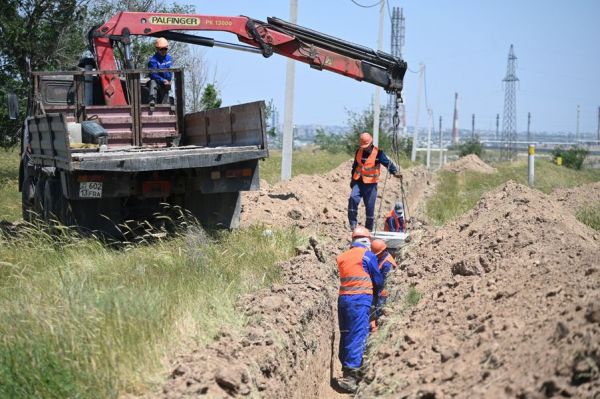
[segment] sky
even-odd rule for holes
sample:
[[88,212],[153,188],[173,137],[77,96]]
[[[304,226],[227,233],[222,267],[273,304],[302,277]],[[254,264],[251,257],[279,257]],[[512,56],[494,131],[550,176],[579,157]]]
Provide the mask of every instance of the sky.
[[[433,110],[436,129],[441,115],[444,128],[451,128],[455,91],[459,96],[460,128],[471,128],[471,114],[476,114],[476,129],[495,130],[496,113],[502,119],[504,99],[503,79],[506,73],[509,46],[513,43],[517,61],[517,130],[526,131],[527,113],[531,113],[531,131],[576,132],[577,106],[580,105],[580,132],[596,133],[600,100],[600,0],[574,0],[569,2],[554,0],[413,0],[407,1],[387,0],[383,51],[390,52],[390,16],[387,8],[401,7],[406,19],[405,45],[402,56],[410,66],[405,78],[406,123],[412,127],[415,122],[419,63],[426,65],[427,105],[424,98],[421,108],[420,127],[424,126],[426,105]],[[273,100],[283,123],[285,78],[287,58],[276,54],[267,59],[259,55],[218,48],[203,49],[210,78],[215,79],[225,106],[256,100]],[[361,112],[371,105],[375,86],[326,71],[317,71],[297,61],[294,104],[294,124],[347,125],[348,111]],[[359,7],[351,0],[298,0],[298,24],[338,38],[376,49],[378,36],[379,6],[369,8]],[[289,21],[290,2],[285,0],[229,0],[224,1],[188,2],[195,5],[197,14],[229,16],[243,15],[264,21],[273,16]],[[205,36],[237,43],[236,35],[217,32],[199,32]],[[353,0],[365,6],[377,4],[378,0]],[[381,104],[387,103],[387,95],[381,90]]]

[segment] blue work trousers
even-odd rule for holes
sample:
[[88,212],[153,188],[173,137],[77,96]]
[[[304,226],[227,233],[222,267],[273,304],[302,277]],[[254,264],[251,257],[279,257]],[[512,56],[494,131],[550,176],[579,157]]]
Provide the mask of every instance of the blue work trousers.
[[369,312],[372,299],[372,295],[340,295],[338,298],[338,319],[340,332],[339,357],[343,368],[347,368],[356,369],[361,367],[367,339],[369,334]]
[[374,214],[377,195],[377,183],[366,184],[360,181],[353,185],[348,204],[348,217],[349,223],[352,229],[357,226],[358,212],[358,206],[362,197],[366,210],[366,216],[365,227],[370,230],[373,230],[375,217]]

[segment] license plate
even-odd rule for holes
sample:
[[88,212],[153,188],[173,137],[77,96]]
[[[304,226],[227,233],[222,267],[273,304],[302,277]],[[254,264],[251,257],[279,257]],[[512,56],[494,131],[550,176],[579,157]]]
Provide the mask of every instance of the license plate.
[[79,198],[102,198],[102,190],[103,182],[80,182],[79,193]]

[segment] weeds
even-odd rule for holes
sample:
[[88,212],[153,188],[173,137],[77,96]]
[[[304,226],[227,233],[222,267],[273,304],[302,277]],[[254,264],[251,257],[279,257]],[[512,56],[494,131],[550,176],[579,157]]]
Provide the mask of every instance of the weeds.
[[600,231],[600,205],[595,205],[597,206],[592,206],[586,207],[579,209],[576,215],[577,219],[581,222],[598,231]]
[[37,228],[25,228],[10,238],[0,235],[0,388],[0,397],[115,397],[128,393],[138,394],[148,392],[153,382],[160,381],[165,366],[161,362],[165,353],[172,353],[181,348],[182,343],[208,343],[222,325],[241,328],[245,319],[234,306],[239,296],[270,285],[279,278],[279,271],[274,265],[277,261],[289,258],[301,240],[295,230],[275,230],[271,236],[265,237],[260,226],[246,230],[219,233],[211,239],[199,227],[170,240],[158,240],[151,245],[128,245],[117,250],[106,246],[92,238],[84,238],[68,232],[54,237]]

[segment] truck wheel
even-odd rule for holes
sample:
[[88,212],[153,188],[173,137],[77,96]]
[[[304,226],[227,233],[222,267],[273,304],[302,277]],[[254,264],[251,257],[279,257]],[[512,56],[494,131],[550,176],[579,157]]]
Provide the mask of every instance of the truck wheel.
[[185,203],[185,208],[189,210],[201,223],[205,227],[232,229],[239,227],[241,204],[241,197],[239,192],[225,193],[205,194],[198,192],[194,192],[186,194]]
[[22,199],[22,216],[25,221],[30,222],[33,220],[32,213],[34,210],[34,203],[35,185],[31,177],[27,176],[23,181],[21,189]]
[[46,178],[47,177],[42,175],[38,177],[36,184],[35,182],[35,187],[33,197],[32,221],[37,220],[43,220],[44,214],[44,206],[45,208],[44,199],[44,193]]
[[60,180],[56,177],[48,177],[45,182],[43,195],[44,203],[43,215],[45,220],[49,222],[62,222],[61,217],[61,208],[62,192]]

